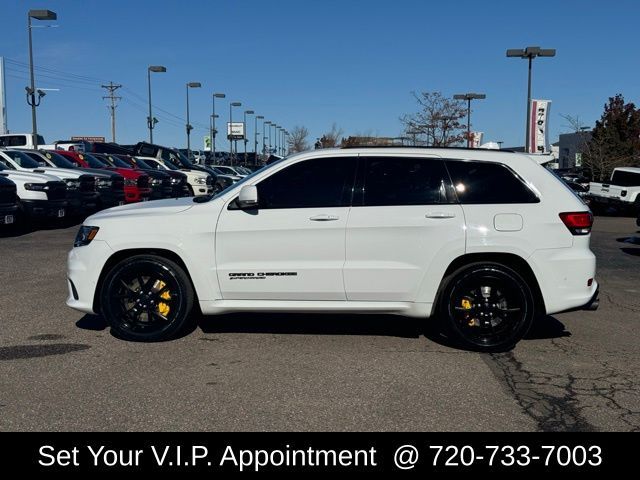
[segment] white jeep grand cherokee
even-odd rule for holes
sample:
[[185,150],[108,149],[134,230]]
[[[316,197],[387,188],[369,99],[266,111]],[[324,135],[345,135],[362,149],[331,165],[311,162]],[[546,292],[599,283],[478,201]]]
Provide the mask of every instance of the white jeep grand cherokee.
[[82,226],[68,258],[69,306],[86,313],[102,313],[117,335],[130,340],[153,341],[170,338],[193,323],[194,306],[204,314],[246,311],[383,313],[438,320],[454,340],[466,348],[492,350],[509,348],[524,336],[537,317],[574,308],[596,309],[595,257],[588,247],[593,217],[583,202],[558,178],[524,154],[466,149],[359,148],[314,151],[287,157],[256,172],[213,197],[179,198],[113,208],[89,217]]

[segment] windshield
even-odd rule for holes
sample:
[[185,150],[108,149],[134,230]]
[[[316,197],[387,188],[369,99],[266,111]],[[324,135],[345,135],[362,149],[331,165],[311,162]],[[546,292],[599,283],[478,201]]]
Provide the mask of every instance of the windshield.
[[104,169],[105,167],[109,167],[109,165],[105,163],[104,163],[97,158],[91,155],[84,153],[79,155],[82,158],[88,163],[91,168]]
[[106,158],[111,161],[112,164],[117,167],[122,168],[126,168],[130,169],[133,167],[125,161],[118,157],[113,155],[106,155]]
[[218,166],[214,168],[216,169],[221,173],[219,174],[230,175],[236,175],[236,172],[232,169],[228,167],[222,166]]
[[68,160],[63,156],[55,152],[49,151],[45,151],[41,153],[54,165],[59,168],[64,168],[73,169],[77,167],[74,164]]
[[176,150],[170,150],[169,152],[171,161],[186,168],[192,169],[194,165],[190,161],[187,157],[180,152]]
[[147,170],[156,169],[156,167],[153,167],[143,160],[131,157],[127,157],[125,158],[119,157],[121,158],[126,162],[137,167],[138,168]]
[[0,160],[0,171],[5,170],[9,170],[9,168],[5,165],[1,159]]
[[27,168],[34,169],[42,166],[35,160],[22,152],[14,150],[6,150],[2,152],[12,159],[19,167],[23,168]]

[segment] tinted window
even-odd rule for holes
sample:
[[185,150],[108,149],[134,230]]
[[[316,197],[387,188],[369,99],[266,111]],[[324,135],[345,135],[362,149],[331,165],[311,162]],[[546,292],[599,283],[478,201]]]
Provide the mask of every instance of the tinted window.
[[640,173],[630,172],[626,171],[617,170],[613,172],[611,184],[621,186],[640,186]]
[[366,160],[364,170],[364,200],[360,203],[366,206],[401,205],[422,205],[446,203],[451,203],[447,196],[447,184],[450,184],[443,161],[436,159],[401,157],[371,157]]
[[34,169],[40,167],[40,164],[35,160],[22,152],[14,150],[7,150],[3,153],[10,157],[19,167],[24,168],[32,168]]
[[42,153],[57,167],[62,168],[69,168],[74,169],[77,165],[63,156],[57,153],[50,151],[46,151]]
[[539,200],[533,191],[510,169],[504,165],[495,163],[471,161],[446,161],[454,189],[461,204],[502,204],[525,203],[535,203]]
[[356,166],[356,157],[339,157],[337,158],[321,158],[299,162],[285,168],[262,181],[258,185],[259,209],[293,208],[332,207],[351,205],[351,196]]

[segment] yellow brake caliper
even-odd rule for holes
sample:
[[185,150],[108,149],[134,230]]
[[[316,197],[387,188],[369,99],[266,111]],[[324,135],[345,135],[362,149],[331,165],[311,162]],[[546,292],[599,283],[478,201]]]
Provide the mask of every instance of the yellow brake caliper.
[[[170,307],[167,303],[163,302],[158,302],[157,309],[160,314],[166,317],[170,311]],[[154,285],[154,289],[156,292],[162,290],[166,285],[166,283],[160,280],[157,280]],[[167,290],[160,295],[160,298],[164,300],[171,300],[171,296],[169,291]]]
[[[470,301],[469,299],[463,298],[461,302],[461,307],[465,310],[471,310],[472,306]],[[468,319],[468,324],[470,327],[477,326],[475,318],[469,318],[468,314],[464,316]]]

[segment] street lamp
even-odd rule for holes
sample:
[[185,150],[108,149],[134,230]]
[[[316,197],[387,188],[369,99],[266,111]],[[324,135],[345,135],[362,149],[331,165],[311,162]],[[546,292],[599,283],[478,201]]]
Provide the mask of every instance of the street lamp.
[[274,136],[273,143],[274,152],[277,156],[278,154],[278,147],[277,130],[279,127],[277,124],[273,123],[272,122],[272,126],[274,129],[273,134]]
[[[58,15],[54,12],[49,10],[28,10],[28,17],[29,62],[30,74],[30,87],[26,87],[27,95],[27,103],[31,106],[32,116],[32,133],[34,148],[37,149],[38,147],[37,122],[36,117],[36,108],[40,103],[42,96],[39,91],[36,90],[35,85],[35,81],[33,59],[32,36],[32,26],[31,19],[33,18],[39,20],[56,20]],[[36,100],[36,93],[38,93],[38,97]]]
[[166,67],[162,66],[148,66],[148,99],[149,115],[147,118],[148,127],[149,131],[149,139],[150,143],[153,143],[153,129],[158,120],[152,116],[151,86],[151,73],[163,73],[167,71]]
[[[266,143],[267,137],[265,133],[265,126],[271,124],[271,121],[264,121],[263,124],[263,146],[262,150],[263,154],[263,157],[266,157]],[[270,126],[269,128],[269,134],[270,132]],[[270,146],[270,140],[269,142],[269,148]]]
[[242,106],[242,102],[231,102],[229,108],[229,129],[228,133],[230,144],[230,164],[233,165],[233,157],[234,159],[233,150],[233,145],[232,124],[233,122],[232,117],[232,108],[234,107],[238,107]]
[[244,113],[243,121],[244,127],[244,137],[243,141],[244,145],[244,160],[245,166],[247,163],[247,145],[248,141],[247,136],[248,129],[247,128],[246,117],[247,115],[251,115],[255,113],[253,110],[245,110]]
[[210,115],[210,131],[212,132],[210,137],[210,155],[209,160],[207,164],[210,164],[215,163],[215,149],[213,143],[213,142],[215,138],[215,134],[213,132],[215,132],[215,119],[220,117],[219,116],[218,114],[214,114]]
[[528,152],[528,146],[530,133],[531,97],[532,60],[536,57],[554,57],[556,53],[556,49],[544,49],[535,46],[533,47],[529,46],[524,49],[509,49],[505,52],[507,57],[515,57],[523,59],[528,59],[528,82],[527,105],[527,114],[525,138],[525,152]]
[[225,98],[226,95],[222,93],[213,93],[212,98],[212,121],[210,137],[211,141],[211,157],[213,162],[215,163],[215,140],[217,132],[215,125],[215,118],[219,118],[219,116],[215,114],[215,98]]
[[187,144],[187,158],[190,158],[190,131],[194,128],[190,125],[189,110],[189,88],[199,88],[202,86],[200,82],[187,82],[186,85],[186,103],[187,107],[186,112],[186,122]]
[[264,120],[264,116],[258,115],[257,114],[254,118],[255,122],[254,127],[254,165],[257,165],[258,151],[258,120]]
[[478,99],[485,99],[487,94],[469,93],[464,94],[455,94],[453,98],[457,100],[463,100],[467,101],[467,147],[470,147],[471,139],[470,135],[471,127],[470,117],[471,109],[471,100]]

